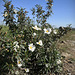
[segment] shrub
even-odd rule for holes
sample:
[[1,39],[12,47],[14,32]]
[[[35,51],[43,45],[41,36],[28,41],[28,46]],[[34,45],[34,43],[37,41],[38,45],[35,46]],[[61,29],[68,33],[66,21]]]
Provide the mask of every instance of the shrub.
[[[62,70],[62,65],[60,52],[58,50],[55,46],[57,39],[59,39],[58,36],[61,37],[60,33],[59,35],[60,30],[53,29],[51,25],[47,23],[46,22],[47,18],[51,15],[52,11],[49,9],[51,9],[53,0],[48,0],[48,1],[47,5],[48,3],[47,9],[49,10],[45,13],[43,12],[45,12],[40,5],[36,5],[37,16],[36,20],[38,24],[38,25],[37,25],[31,24],[31,20],[30,18],[25,16],[26,12],[27,14],[26,10],[25,13],[22,7],[18,12],[16,9],[14,13],[13,6],[12,4],[10,9],[10,6],[9,8],[10,2],[5,2],[6,11],[5,9],[4,14],[4,19],[8,25],[9,29],[13,32],[6,33],[8,32],[5,33],[0,30],[0,60],[1,58],[0,62],[1,66],[0,64],[0,73],[3,74],[7,74],[12,75],[16,74],[19,75],[17,74],[21,75],[20,74],[24,75],[24,73],[30,75],[42,75],[40,74],[45,75],[43,74],[49,75],[51,73],[56,74],[61,72]],[[15,22],[12,18],[13,13],[14,14],[17,14],[18,20],[15,24]],[[32,11],[33,17],[35,14],[35,10],[33,7],[34,11],[32,9],[33,13]],[[7,34],[9,35],[9,40],[8,38]],[[15,27],[10,27],[13,25]],[[42,25],[40,26],[39,26],[40,23]],[[24,27],[23,25],[24,23]],[[13,35],[14,33],[14,37]]]
[[50,27],[47,26],[48,28],[45,27],[43,30],[43,27],[36,26],[32,26],[28,25],[30,26],[26,26],[24,31],[21,31],[21,34],[17,34],[16,36],[9,40],[5,39],[5,41],[2,41],[2,38],[1,41],[1,60],[2,58],[1,62],[4,61],[4,64],[2,66],[2,70],[7,71],[8,69],[8,73],[10,71],[14,74],[17,68],[18,69],[25,71],[24,70],[27,72],[28,69],[28,74],[31,74],[29,75],[34,74],[32,75],[36,74],[38,75],[39,74],[43,74],[54,73],[59,71],[59,67],[62,65],[60,65],[61,61],[60,63],[61,60],[60,59],[61,57],[58,51],[55,47],[55,42],[54,44],[53,39],[52,35],[54,35],[52,34],[57,35],[53,33],[53,31],[50,25],[49,25]]

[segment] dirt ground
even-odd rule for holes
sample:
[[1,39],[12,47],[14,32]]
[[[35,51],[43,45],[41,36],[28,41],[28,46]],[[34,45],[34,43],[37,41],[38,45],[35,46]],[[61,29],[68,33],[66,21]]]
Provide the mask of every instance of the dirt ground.
[[72,32],[66,33],[68,34],[64,36],[59,40],[57,45],[60,51],[63,58],[63,74],[61,75],[75,75],[75,31],[70,31]]

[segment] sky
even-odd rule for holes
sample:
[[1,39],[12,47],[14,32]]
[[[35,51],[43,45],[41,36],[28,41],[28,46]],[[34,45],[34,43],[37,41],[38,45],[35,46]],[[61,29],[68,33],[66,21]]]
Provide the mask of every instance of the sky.
[[[75,0],[54,0],[53,3],[53,5],[52,10],[54,14],[53,14],[48,18],[47,22],[53,26],[53,27],[57,27],[64,26],[64,27],[70,25],[68,24],[72,24],[71,27],[75,28],[75,7],[74,9],[75,5]],[[37,4],[41,4],[39,5],[43,6],[44,10],[46,6],[47,1],[46,3],[46,0],[10,0],[12,1],[11,4],[13,4],[16,10],[16,6],[17,7],[27,8],[25,9],[30,13],[28,14],[32,19],[31,11],[29,10]],[[4,5],[4,4],[3,0],[0,0],[0,24],[3,24],[2,20],[3,22],[3,19],[2,14],[4,10],[5,9],[3,5]]]

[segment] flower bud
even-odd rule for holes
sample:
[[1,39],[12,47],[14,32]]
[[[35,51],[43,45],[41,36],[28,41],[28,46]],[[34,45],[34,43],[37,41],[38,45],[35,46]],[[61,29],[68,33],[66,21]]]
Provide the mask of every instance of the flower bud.
[[13,9],[13,5],[11,5],[12,10]]

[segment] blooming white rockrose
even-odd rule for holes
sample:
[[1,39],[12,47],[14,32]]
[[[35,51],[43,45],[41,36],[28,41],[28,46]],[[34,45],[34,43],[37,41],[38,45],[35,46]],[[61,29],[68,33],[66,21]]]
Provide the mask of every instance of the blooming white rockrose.
[[32,42],[31,44],[27,45],[30,47],[28,47],[31,52],[32,50],[32,53],[35,49],[36,48],[35,45],[34,46]]
[[18,69],[15,73],[16,75],[20,74],[19,73]]
[[15,47],[14,48],[14,49],[17,53],[17,48]]
[[61,60],[57,60],[57,64],[61,64]]
[[36,33],[33,33],[33,36],[36,36]]
[[39,42],[35,42],[41,46],[43,45],[42,40],[39,40]]
[[8,16],[8,13],[6,11],[4,15],[3,13],[4,17]]
[[27,72],[29,72],[29,69],[27,68],[24,70]]
[[23,65],[22,64],[20,60],[17,60],[17,64],[19,68]]
[[46,64],[45,65],[48,69],[48,64]]
[[17,53],[17,49],[19,49],[19,45],[17,43],[14,47],[14,49]]
[[14,10],[14,11],[16,15],[18,11],[15,9]]
[[50,29],[52,28],[46,28],[48,29],[44,28],[43,31],[44,29],[44,33],[49,34],[50,34],[52,30]]
[[32,28],[36,30],[41,30],[41,28],[37,27],[37,25],[33,27]]
[[13,45],[17,45],[18,43],[16,40],[13,44]]
[[13,47],[15,48],[19,48],[19,45],[17,44]]

